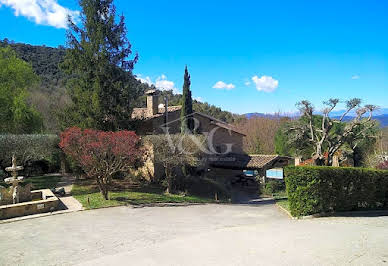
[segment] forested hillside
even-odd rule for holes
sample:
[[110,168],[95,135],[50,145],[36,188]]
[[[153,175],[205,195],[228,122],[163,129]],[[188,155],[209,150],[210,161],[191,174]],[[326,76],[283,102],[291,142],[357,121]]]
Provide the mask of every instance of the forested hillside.
[[36,74],[40,77],[41,81],[41,88],[53,89],[59,86],[63,86],[65,77],[63,73],[59,69],[59,65],[62,61],[64,57],[65,53],[65,49],[63,47],[57,48],[48,47],[44,46],[35,46],[27,44],[10,42],[5,38],[2,42],[0,39],[0,46],[2,47],[10,45],[12,49],[16,52],[19,57],[25,61],[29,62],[32,66]]
[[[2,42],[0,39],[0,47],[10,46],[17,53],[18,57],[26,61],[32,65],[34,71],[40,78],[40,82],[38,86],[30,89],[30,101],[43,115],[47,132],[53,132],[57,131],[59,127],[57,119],[57,113],[60,112],[65,105],[69,104],[70,100],[67,96],[65,91],[66,77],[59,67],[65,56],[65,48],[61,47],[55,48],[43,46],[37,46],[21,43],[17,43],[4,39]],[[226,122],[232,123],[240,117],[227,111],[223,111],[216,106],[194,100],[193,104],[194,110],[205,113]],[[163,101],[164,96],[168,96],[170,105],[179,105],[182,95],[173,94],[172,91],[163,91],[161,101]],[[131,82],[140,90],[145,91],[149,86],[141,83],[134,76]],[[139,107],[145,106],[145,97],[141,97],[138,101],[131,105]]]

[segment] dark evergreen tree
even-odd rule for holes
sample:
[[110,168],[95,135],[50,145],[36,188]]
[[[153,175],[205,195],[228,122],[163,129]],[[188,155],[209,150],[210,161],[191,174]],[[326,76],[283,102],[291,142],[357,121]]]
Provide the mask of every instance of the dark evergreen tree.
[[68,48],[62,67],[71,78],[68,83],[72,104],[67,110],[64,116],[65,126],[79,126],[85,128],[94,128],[104,130],[116,130],[122,128],[124,123],[130,116],[131,111],[129,107],[132,101],[138,97],[138,90],[131,85],[132,70],[138,58],[137,54],[132,60],[127,59],[132,55],[131,45],[126,36],[126,29],[123,16],[118,16],[120,21],[116,22],[116,11],[112,0],[80,0],[79,4],[82,10],[81,15],[81,26],[79,27],[69,19],[69,29],[67,33]]
[[[58,133],[63,129],[56,118],[59,113],[61,117],[67,115],[64,112],[68,105],[72,103],[65,91],[65,84],[73,77],[64,73],[59,66],[64,60],[67,49],[61,48],[55,48],[44,46],[36,46],[20,43],[14,43],[11,39],[9,42],[0,40],[0,47],[7,47],[7,42],[16,53],[17,56],[32,65],[34,71],[39,77],[40,83],[35,85],[33,90],[28,87],[29,95],[29,100],[41,114],[44,120],[45,130],[51,133]],[[241,116],[224,111],[217,107],[204,102],[193,99],[193,111],[201,112],[214,117],[220,120],[230,123],[236,122]],[[142,95],[138,98],[130,102],[130,107],[142,107],[146,106],[146,98],[143,93],[149,89],[148,84],[139,82],[134,75],[130,75],[130,81],[127,86],[132,90],[133,94]],[[170,90],[168,91],[162,91],[162,99],[167,96],[169,99],[169,105],[182,105],[182,94],[175,94]],[[72,121],[68,121],[64,126],[70,126]],[[124,120],[129,123],[128,119]]]
[[192,103],[192,97],[190,87],[191,83],[190,78],[187,67],[186,65],[184,77],[183,92],[182,98],[181,119],[181,133],[183,134],[189,132],[193,132],[194,128],[194,121],[192,117],[193,112]]

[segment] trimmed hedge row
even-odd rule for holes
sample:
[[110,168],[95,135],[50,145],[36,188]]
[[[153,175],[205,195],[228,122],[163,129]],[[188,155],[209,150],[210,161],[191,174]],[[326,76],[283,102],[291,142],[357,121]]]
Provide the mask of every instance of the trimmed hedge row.
[[17,158],[17,164],[24,166],[25,170],[19,173],[19,174],[28,176],[41,171],[45,172],[58,170],[60,163],[60,158],[59,158],[61,151],[58,146],[59,141],[59,137],[55,135],[35,134],[28,135],[26,134],[17,135],[11,134],[0,134],[0,178],[9,175],[1,171],[6,167],[10,166],[12,155],[15,154]]
[[328,213],[336,211],[349,211],[365,209],[388,209],[388,171],[360,168],[345,168],[308,166],[298,167],[292,166],[285,168],[285,176],[286,186],[291,214],[294,216],[301,216],[319,213]]

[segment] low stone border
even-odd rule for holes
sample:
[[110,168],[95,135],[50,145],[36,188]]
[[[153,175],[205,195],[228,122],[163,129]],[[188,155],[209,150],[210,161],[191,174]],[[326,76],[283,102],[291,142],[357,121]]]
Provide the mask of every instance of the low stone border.
[[276,203],[276,206],[282,211],[286,213],[289,217],[289,218],[294,219],[296,219],[296,217],[293,217],[289,211],[283,207]]
[[73,208],[71,209],[61,201],[61,198],[59,198],[59,203],[69,209],[55,210],[57,211],[42,213],[29,215],[18,217],[1,220],[0,219],[0,224],[4,224],[14,222],[32,219],[49,216],[62,214],[75,212],[85,210],[82,208]]
[[353,211],[337,212],[325,213],[321,213],[305,216],[298,217],[297,219],[310,219],[315,218],[334,217],[353,217],[372,216],[388,216],[388,210],[367,210],[365,211]]
[[279,209],[287,214],[291,219],[300,220],[329,217],[352,217],[373,216],[388,216],[388,210],[379,210],[359,211],[354,211],[340,212],[324,213],[320,213],[311,215],[296,217],[292,216],[290,212],[286,209],[278,204],[276,204]]
[[0,207],[0,219],[8,219],[30,215],[44,213],[57,210],[59,203],[59,199],[54,195],[50,189],[43,189],[41,190],[35,190],[31,192],[32,199],[29,201],[14,204],[2,205]]
[[4,224],[9,223],[26,220],[39,218],[42,217],[57,215],[62,214],[75,212],[79,211],[83,211],[81,210],[61,210],[57,211],[45,213],[30,215],[20,217],[12,218],[4,220],[0,220],[0,224]]

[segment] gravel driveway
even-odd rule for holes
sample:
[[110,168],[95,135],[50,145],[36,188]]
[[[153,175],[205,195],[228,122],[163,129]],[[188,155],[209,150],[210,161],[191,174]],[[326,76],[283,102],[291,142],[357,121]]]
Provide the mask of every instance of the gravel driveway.
[[192,265],[341,265],[345,264],[364,265],[388,265],[388,217],[357,217],[323,218],[304,220],[291,220],[270,201],[256,205],[202,205],[183,207],[160,207],[140,208],[120,207],[80,212],[51,216],[5,224],[0,224],[0,265]]

